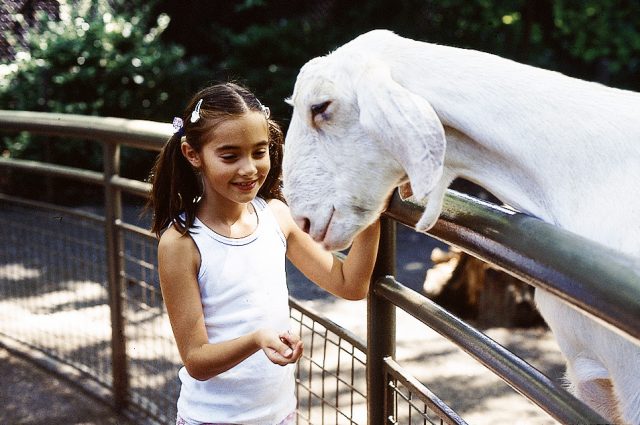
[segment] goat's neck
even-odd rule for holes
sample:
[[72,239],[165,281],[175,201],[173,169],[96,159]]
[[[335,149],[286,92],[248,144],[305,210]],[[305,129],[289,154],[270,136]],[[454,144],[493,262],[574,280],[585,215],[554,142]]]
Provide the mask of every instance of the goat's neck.
[[535,178],[514,178],[514,176],[525,177],[522,170],[506,158],[501,158],[498,152],[490,151],[464,134],[451,127],[445,127],[448,148],[446,152],[445,165],[449,179],[460,177],[477,184],[489,191],[503,202],[519,210],[536,216],[551,222],[556,221],[548,212],[546,205],[548,201]]
[[[553,222],[565,220],[554,216],[553,205],[563,198],[563,204],[580,205],[579,198],[593,200],[595,184],[611,179],[611,164],[640,163],[640,149],[625,141],[634,133],[640,139],[640,121],[637,116],[640,109],[640,95],[608,88],[482,53],[417,42],[414,48],[405,50],[405,54],[425,59],[421,61],[399,60],[392,68],[393,75],[401,84],[428,99],[443,123],[463,137],[448,137],[448,162],[454,173],[480,184],[514,207]],[[626,172],[638,177],[638,172],[627,167]],[[621,198],[623,194],[615,194],[614,198]]]

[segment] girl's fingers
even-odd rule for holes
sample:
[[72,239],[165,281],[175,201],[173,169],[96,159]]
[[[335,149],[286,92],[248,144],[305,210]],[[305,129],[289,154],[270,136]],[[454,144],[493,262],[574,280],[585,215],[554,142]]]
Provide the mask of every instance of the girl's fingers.
[[276,364],[281,365],[285,365],[289,363],[290,362],[289,358],[286,357],[282,355],[282,354],[275,350],[270,350],[272,354],[268,355],[268,356],[271,361]]
[[264,350],[270,360],[275,364],[284,365],[296,362],[301,357],[303,350],[303,344],[299,337],[289,332],[283,332],[277,335],[278,340],[274,341],[272,340]]
[[303,351],[303,345],[302,341],[299,341],[294,345],[293,350],[292,359],[293,361],[297,361],[302,355]]
[[293,334],[289,331],[288,331],[280,335],[280,339],[290,347],[293,351],[291,358],[293,362],[297,361],[301,356],[303,351],[303,344],[299,336]]
[[286,331],[288,332],[284,332],[279,335],[281,341],[291,347],[300,341],[300,337],[297,335],[292,334],[290,331]]
[[288,362],[294,352],[292,347],[288,345],[287,341],[280,340],[271,348],[274,355],[287,362]]

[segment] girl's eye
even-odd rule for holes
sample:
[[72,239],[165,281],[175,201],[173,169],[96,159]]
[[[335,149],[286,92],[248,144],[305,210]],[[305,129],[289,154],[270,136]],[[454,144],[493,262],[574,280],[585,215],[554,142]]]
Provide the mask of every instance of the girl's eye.
[[268,152],[266,149],[264,150],[256,151],[254,154],[255,157],[261,158],[265,156]]
[[226,155],[221,155],[221,158],[226,161],[232,161],[236,159],[236,155],[230,154],[224,154]]

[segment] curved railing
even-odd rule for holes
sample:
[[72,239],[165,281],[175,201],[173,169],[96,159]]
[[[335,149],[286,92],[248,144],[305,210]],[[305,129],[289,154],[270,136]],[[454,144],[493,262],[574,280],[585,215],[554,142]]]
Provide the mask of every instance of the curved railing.
[[[551,292],[637,343],[640,339],[640,272],[639,261],[528,216],[450,191],[446,197],[442,215],[430,234],[502,269],[528,283]],[[395,360],[395,307],[399,307],[449,339],[491,370],[512,387],[562,423],[593,423],[605,421],[569,394],[559,385],[495,342],[428,299],[407,288],[395,280],[395,222],[414,227],[422,211],[420,206],[401,201],[396,194],[385,214],[381,244],[372,289],[368,298],[368,335],[376,335],[364,344],[313,312],[304,312],[304,316],[324,325],[349,345],[353,358],[358,350],[366,350],[366,391],[358,390],[355,381],[350,383],[352,391],[366,398],[368,423],[383,424],[397,408],[397,398],[390,396],[401,385],[423,402],[425,406],[447,423],[465,423],[460,417],[405,371]],[[124,314],[127,279],[126,266],[127,256],[123,238],[125,231],[152,238],[147,232],[123,221],[120,197],[122,192],[145,196],[149,188],[147,183],[123,178],[119,174],[119,147],[124,146],[158,151],[172,130],[170,125],[144,121],[16,111],[0,111],[0,130],[8,132],[24,131],[49,135],[83,138],[101,142],[104,147],[104,171],[98,172],[37,162],[0,158],[0,169],[59,176],[105,187],[104,225],[107,278],[112,332],[111,341],[113,380],[105,383],[112,390],[115,408],[124,409],[139,399],[132,396],[129,378]],[[137,260],[152,269],[155,258]],[[148,291],[154,290],[153,285],[143,279]],[[292,300],[292,309],[303,308]]]

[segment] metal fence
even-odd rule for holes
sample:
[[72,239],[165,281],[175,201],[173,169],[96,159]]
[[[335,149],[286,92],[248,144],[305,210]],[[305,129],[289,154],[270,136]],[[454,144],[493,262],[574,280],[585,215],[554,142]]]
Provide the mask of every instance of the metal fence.
[[[104,189],[104,204],[96,211],[77,210],[0,194],[0,342],[26,352],[43,353],[46,358],[64,366],[63,373],[73,373],[92,392],[101,394],[117,409],[136,417],[138,422],[173,423],[178,389],[176,374],[179,361],[158,287],[155,240],[147,231],[130,223],[121,200],[123,193],[144,197],[149,184],[123,178],[119,172],[121,146],[158,151],[171,130],[169,125],[141,121],[0,110],[0,129],[86,139],[103,144],[104,170],[99,172],[0,157],[0,177],[17,181],[23,174],[57,176]],[[436,304],[395,281],[396,221],[413,227],[422,209],[394,197],[383,221],[382,239],[372,287],[367,302],[367,335],[375,335],[365,342],[326,318],[291,299],[291,319],[297,326],[307,349],[297,368],[298,424],[387,424],[465,423],[463,419],[395,361],[396,308],[400,308],[448,338],[553,417],[562,423],[596,423],[604,420],[530,365]],[[549,290],[619,330],[629,338],[640,341],[640,295],[638,267],[633,260],[526,216],[452,192],[448,193],[442,217],[431,234],[501,268],[527,282]]]

